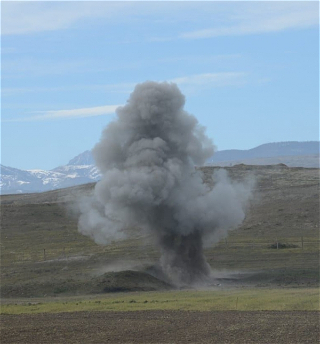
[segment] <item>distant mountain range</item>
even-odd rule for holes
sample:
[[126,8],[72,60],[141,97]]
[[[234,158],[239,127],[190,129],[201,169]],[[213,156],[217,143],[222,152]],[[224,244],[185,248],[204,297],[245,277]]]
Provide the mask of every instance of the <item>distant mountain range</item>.
[[267,143],[248,150],[227,150],[217,151],[212,158],[207,161],[208,165],[223,166],[228,166],[242,163],[250,165],[270,165],[282,163],[292,167],[298,167],[315,168],[319,167],[319,158],[320,142],[318,141],[298,142],[294,141],[287,142]]
[[223,161],[244,160],[260,158],[264,158],[284,156],[294,156],[315,155],[319,155],[320,142],[318,141],[300,142],[293,141],[289,142],[285,142],[271,143],[264,144],[248,150],[237,150],[237,149],[217,151],[214,155],[210,160],[211,164],[212,163]]
[[[101,178],[98,170],[95,166],[91,151],[85,151],[69,161],[68,165],[60,166],[49,171],[36,169],[32,170],[22,170],[1,165],[1,178],[0,182],[1,194],[27,193],[36,192],[40,192],[73,186],[97,181]],[[292,167],[319,167],[319,155],[320,141],[300,142],[294,142],[284,142],[264,144],[249,150],[229,150],[217,151],[212,158],[207,161],[207,165],[224,166],[228,166],[242,163],[252,165],[263,165],[283,163]]]
[[14,168],[1,165],[1,181],[0,179],[1,194],[26,193],[37,192],[41,192],[73,186],[87,183],[97,181],[100,179],[100,174],[97,168],[95,167],[93,158],[90,151],[86,151],[69,161],[68,165],[60,166],[49,171],[40,169],[28,170],[21,170]]

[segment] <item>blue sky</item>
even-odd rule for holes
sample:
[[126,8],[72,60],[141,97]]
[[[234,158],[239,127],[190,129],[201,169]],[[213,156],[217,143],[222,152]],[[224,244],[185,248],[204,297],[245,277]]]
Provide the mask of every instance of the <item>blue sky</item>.
[[186,97],[185,109],[197,117],[219,150],[230,149],[248,149],[267,142],[319,140],[319,5],[317,1],[217,2],[93,2],[86,1],[52,2],[20,2],[2,1],[1,6],[1,70],[2,164],[23,169],[49,169],[65,164],[76,155],[93,147],[100,137],[102,129],[115,117],[114,111],[117,106],[125,103],[136,84],[148,80],[176,82]]

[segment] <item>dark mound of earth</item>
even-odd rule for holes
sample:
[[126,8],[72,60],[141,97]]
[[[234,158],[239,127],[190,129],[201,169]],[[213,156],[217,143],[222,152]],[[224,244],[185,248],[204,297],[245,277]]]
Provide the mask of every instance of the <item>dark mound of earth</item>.
[[165,290],[172,289],[171,285],[147,273],[138,271],[126,270],[127,271],[114,272],[110,272],[106,273],[101,276],[94,278],[90,283],[92,286],[92,293],[109,292],[117,292],[140,291],[146,291]]
[[78,278],[58,279],[45,280],[41,278],[22,283],[18,283],[11,285],[2,286],[1,291],[1,296],[5,298],[18,297],[36,297],[49,296],[87,294],[93,294],[113,292],[147,291],[166,290],[174,288],[169,284],[145,272],[126,270],[127,271],[113,272],[109,272],[99,276],[89,279],[85,276]]

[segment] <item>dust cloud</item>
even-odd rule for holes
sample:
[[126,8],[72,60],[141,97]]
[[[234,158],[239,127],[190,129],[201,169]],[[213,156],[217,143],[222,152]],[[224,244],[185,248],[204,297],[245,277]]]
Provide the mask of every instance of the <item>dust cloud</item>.
[[184,110],[185,99],[175,83],[160,83],[148,81],[137,85],[126,104],[116,110],[117,118],[104,129],[100,142],[92,150],[97,165],[103,177],[96,185],[93,196],[82,200],[80,208],[79,231],[89,236],[96,242],[104,245],[127,236],[137,228],[153,238],[161,252],[160,266],[163,272],[174,285],[191,285],[206,279],[210,274],[210,267],[203,254],[204,242],[212,240],[218,232],[220,237],[241,224],[245,217],[245,210],[251,194],[250,185],[232,182],[224,170],[220,170],[214,173],[212,187],[203,183],[201,172],[194,167],[203,165],[214,152],[212,141],[206,136],[204,127],[200,125],[195,117]]

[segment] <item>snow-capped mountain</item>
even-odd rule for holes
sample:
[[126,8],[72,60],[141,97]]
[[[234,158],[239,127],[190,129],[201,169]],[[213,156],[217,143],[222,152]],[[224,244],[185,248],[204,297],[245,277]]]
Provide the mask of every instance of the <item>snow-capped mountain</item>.
[[84,165],[94,165],[95,163],[92,154],[90,150],[88,150],[84,152],[75,157],[69,161],[68,166],[73,165],[77,166]]
[[[42,170],[22,170],[1,165],[1,175],[0,186],[2,194],[41,192],[83,184],[98,181],[100,178],[99,170],[95,167],[91,151],[85,151],[69,161],[67,165],[57,167],[50,171]],[[289,166],[312,167],[319,167],[319,141],[311,141],[309,142],[289,142],[269,143],[247,150],[226,150],[216,152],[212,158],[208,160],[207,164],[219,166],[228,166],[240,163],[262,165],[284,163]]]
[[43,184],[42,180],[30,172],[14,168],[8,167],[1,165],[1,182],[0,180],[1,193],[5,194],[10,193],[33,192],[33,190],[41,190]]
[[31,170],[21,170],[1,165],[1,179],[0,184],[1,190],[1,194],[26,193],[35,192],[41,192],[78,185],[97,181],[100,177],[99,171],[94,165],[92,156],[90,151],[86,151],[69,161],[68,165],[60,166],[50,171],[37,169]]

